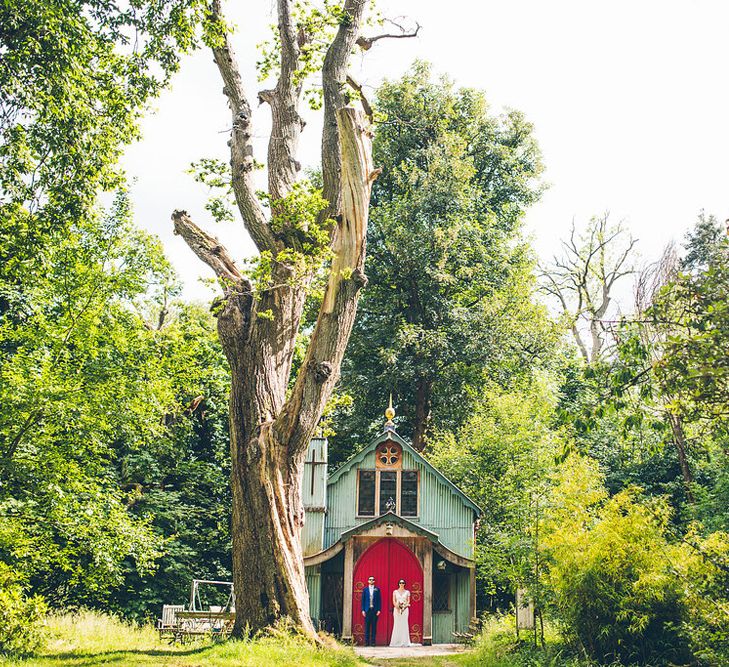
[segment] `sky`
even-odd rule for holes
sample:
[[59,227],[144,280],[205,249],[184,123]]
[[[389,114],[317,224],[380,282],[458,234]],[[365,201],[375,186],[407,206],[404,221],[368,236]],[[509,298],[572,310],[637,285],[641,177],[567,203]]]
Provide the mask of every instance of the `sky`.
[[[417,58],[430,61],[436,74],[447,74],[458,85],[484,89],[495,114],[509,107],[521,110],[533,124],[546,167],[544,179],[549,186],[539,203],[527,210],[524,227],[542,261],[551,258],[573,222],[584,224],[590,217],[609,211],[612,220],[624,222],[638,240],[642,262],[654,260],[670,240],[680,242],[702,209],[724,220],[729,217],[729,39],[729,2],[723,0],[561,0],[380,0],[378,7],[383,16],[422,26],[417,39],[379,41],[366,54],[354,56],[351,70],[371,93],[383,79],[400,77]],[[171,211],[185,208],[197,223],[219,237],[236,258],[250,257],[255,251],[240,222],[215,224],[204,209],[208,193],[186,173],[191,162],[205,156],[226,159],[230,117],[212,54],[205,49],[183,59],[181,70],[142,123],[143,139],[128,149],[122,162],[133,181],[132,191],[137,223],[160,237],[184,284],[184,297],[207,302],[212,296],[211,273],[172,232]],[[249,97],[267,85],[257,82],[255,73],[256,49],[276,16],[273,0],[228,0],[224,10],[237,27],[234,39]],[[305,167],[319,164],[320,117],[309,113],[301,142],[300,158]],[[254,133],[259,161],[265,157],[269,110],[265,105],[254,109]]]

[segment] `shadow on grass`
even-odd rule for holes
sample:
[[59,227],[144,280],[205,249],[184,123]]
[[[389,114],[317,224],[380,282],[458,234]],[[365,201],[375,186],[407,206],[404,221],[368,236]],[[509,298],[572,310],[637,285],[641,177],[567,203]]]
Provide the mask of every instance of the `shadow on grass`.
[[[154,660],[161,657],[173,659],[189,656],[200,656],[212,650],[214,646],[203,646],[184,650],[164,649],[115,650],[92,652],[70,652],[56,653],[37,657],[36,659],[48,664],[53,663],[68,664],[80,667],[88,667],[96,665],[111,665],[115,664],[132,665],[159,664]],[[134,657],[139,659],[133,662]],[[34,664],[30,660],[29,665]]]

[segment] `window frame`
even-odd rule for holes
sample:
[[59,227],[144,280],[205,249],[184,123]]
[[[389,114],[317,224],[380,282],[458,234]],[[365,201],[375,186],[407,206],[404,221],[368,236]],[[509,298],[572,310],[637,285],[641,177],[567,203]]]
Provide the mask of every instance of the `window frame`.
[[[420,469],[416,468],[403,469],[369,468],[358,468],[356,476],[355,507],[355,519],[369,519],[378,518],[384,514],[380,511],[380,484],[382,472],[394,472],[396,476],[396,505],[395,514],[408,520],[419,520],[421,503],[421,478]],[[402,516],[402,472],[416,472],[417,496],[416,515]],[[360,514],[360,484],[361,472],[375,472],[375,484],[374,515]]]
[[[449,614],[453,613],[452,604],[452,598],[451,594],[453,585],[453,574],[446,572],[439,572],[433,571],[433,597],[432,614]],[[436,609],[434,604],[436,599],[436,580],[441,578],[447,582],[447,608],[443,609]]]
[[[378,493],[379,487],[379,477],[375,469],[362,468],[357,470],[356,483],[356,490],[355,499],[356,507],[355,514],[356,518],[362,518],[371,519],[376,518],[379,516],[377,512],[379,501]],[[360,489],[361,473],[363,472],[370,472],[375,473],[374,485],[373,514],[360,514]]]
[[[398,515],[408,519],[417,519],[420,515],[421,486],[420,481],[421,481],[420,468],[413,468],[411,469],[402,469],[398,477]],[[416,475],[416,503],[415,514],[406,516],[402,515],[402,474],[406,472],[414,472]]]

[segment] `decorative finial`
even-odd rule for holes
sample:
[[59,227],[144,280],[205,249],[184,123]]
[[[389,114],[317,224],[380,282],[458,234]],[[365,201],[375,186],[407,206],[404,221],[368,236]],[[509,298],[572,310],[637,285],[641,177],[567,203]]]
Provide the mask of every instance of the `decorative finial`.
[[396,413],[393,407],[392,400],[392,393],[390,393],[389,400],[389,406],[385,411],[385,415],[387,419],[385,424],[385,428],[390,430],[394,430],[394,422],[392,421]]

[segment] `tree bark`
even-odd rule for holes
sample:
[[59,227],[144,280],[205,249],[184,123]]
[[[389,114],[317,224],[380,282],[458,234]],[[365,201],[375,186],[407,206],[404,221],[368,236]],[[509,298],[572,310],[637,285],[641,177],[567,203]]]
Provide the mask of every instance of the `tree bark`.
[[[297,240],[295,220],[272,225],[254,185],[252,111],[229,35],[222,20],[220,0],[211,0],[210,18],[221,26],[222,37],[212,48],[232,115],[231,160],[232,186],[243,222],[259,251],[268,253],[272,260],[270,282],[254,286],[240,273],[230,254],[219,241],[195,225],[185,211],[173,212],[174,227],[196,254],[216,272],[225,294],[217,309],[219,337],[231,369],[230,421],[233,564],[236,610],[235,637],[258,630],[288,616],[308,635],[316,637],[309,614],[300,537],[304,519],[301,489],[305,453],[335,383],[354,321],[360,291],[367,281],[364,271],[366,230],[372,182],[378,174],[371,163],[371,135],[361,111],[344,107],[348,60],[359,36],[367,0],[345,0],[336,34],[325,54],[322,70],[324,121],[322,136],[323,197],[328,202],[319,215],[319,223],[329,230],[333,258],[325,294],[303,363],[292,389],[290,379],[295,344],[308,288],[318,266],[302,276],[290,258],[310,252]],[[278,202],[292,193],[301,166],[295,156],[303,123],[298,111],[301,96],[300,55],[307,36],[297,33],[290,0],[277,0],[280,65],[277,86],[258,95],[271,108],[272,124],[268,149],[268,191],[272,216],[278,215]]]
[[668,416],[672,431],[677,453],[686,491],[686,497],[692,505],[695,501],[692,488],[694,481],[689,465],[686,447],[686,440],[681,418],[670,413]]
[[431,414],[431,382],[424,378],[419,378],[416,385],[416,398],[414,427],[412,444],[419,452],[425,448],[427,432]]

